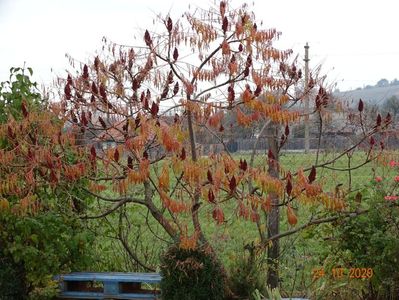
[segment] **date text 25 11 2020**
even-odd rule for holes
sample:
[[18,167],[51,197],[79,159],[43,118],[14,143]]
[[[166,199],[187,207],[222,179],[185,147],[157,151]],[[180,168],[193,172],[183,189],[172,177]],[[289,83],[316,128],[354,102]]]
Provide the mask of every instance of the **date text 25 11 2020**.
[[[338,267],[336,268],[332,268],[331,270],[331,274],[334,279],[341,279],[345,278],[354,279],[369,279],[373,277],[374,273],[372,268],[346,268]],[[313,279],[318,279],[324,277],[326,274],[324,268],[316,268],[312,270]]]

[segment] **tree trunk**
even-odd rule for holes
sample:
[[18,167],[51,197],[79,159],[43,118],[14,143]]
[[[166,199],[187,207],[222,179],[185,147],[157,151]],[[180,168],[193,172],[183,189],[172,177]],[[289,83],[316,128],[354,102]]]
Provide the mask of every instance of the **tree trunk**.
[[[205,244],[208,244],[206,239],[203,233],[199,219],[199,214],[198,216],[199,211],[200,201],[200,189],[196,188],[193,201],[192,204],[192,220],[195,231],[197,232],[199,236],[199,240]],[[191,155],[193,162],[197,161],[197,152],[195,146],[196,146],[195,133],[193,128],[193,124],[191,111],[187,111],[187,118],[189,134],[190,143],[191,151]]]
[[[278,139],[277,131],[278,131],[277,124],[271,123],[267,129],[268,143],[269,149],[274,157],[274,159],[268,159],[268,171],[269,175],[275,178],[279,178],[279,162]],[[277,288],[279,283],[279,240],[276,238],[268,248],[268,268],[267,285],[272,288]],[[268,216],[267,222],[268,234],[268,238],[279,234],[279,224],[280,218],[279,205],[279,199],[277,194],[271,194],[271,210]]]

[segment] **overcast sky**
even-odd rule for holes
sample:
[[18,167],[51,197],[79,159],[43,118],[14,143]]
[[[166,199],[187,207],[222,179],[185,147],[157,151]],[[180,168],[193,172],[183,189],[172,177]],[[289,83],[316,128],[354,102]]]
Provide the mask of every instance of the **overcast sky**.
[[[205,7],[215,4],[214,0],[190,1],[166,0],[147,0],[143,1],[129,0],[0,0],[0,81],[8,80],[9,67],[26,65],[32,67],[36,75],[35,79],[40,83],[49,83],[56,75],[65,76],[65,69],[68,65],[65,52],[80,61],[85,61],[101,48],[101,38],[106,35],[110,40],[120,43],[133,44],[133,35],[143,28],[151,28],[154,16],[159,13],[169,13],[174,20],[187,10],[188,5]],[[257,20],[263,21],[264,26],[275,28],[283,33],[278,46],[291,48],[303,58],[303,47],[307,41],[310,46],[310,63],[312,68],[321,63],[330,83],[335,82],[341,90],[360,87],[369,84],[373,85],[381,78],[392,80],[399,77],[399,30],[398,19],[399,3],[395,0],[364,1],[334,0],[257,0],[254,4]],[[236,7],[243,1],[233,1],[232,5]]]

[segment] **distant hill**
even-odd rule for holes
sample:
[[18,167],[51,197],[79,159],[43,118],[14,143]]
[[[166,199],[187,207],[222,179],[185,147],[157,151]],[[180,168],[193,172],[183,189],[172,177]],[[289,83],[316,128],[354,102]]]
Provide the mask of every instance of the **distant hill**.
[[333,95],[340,99],[347,100],[350,106],[357,105],[360,98],[366,103],[374,105],[374,104],[378,105],[382,105],[385,100],[395,95],[399,98],[399,85],[389,85],[391,86],[379,87],[372,87],[360,89],[341,92],[335,92]]

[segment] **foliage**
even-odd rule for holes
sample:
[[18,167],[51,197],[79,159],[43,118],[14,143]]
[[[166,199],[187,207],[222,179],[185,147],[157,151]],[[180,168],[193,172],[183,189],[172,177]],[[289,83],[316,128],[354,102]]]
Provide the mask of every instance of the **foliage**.
[[[20,286],[14,282],[0,291],[0,296],[4,297],[12,292],[19,296],[25,295],[32,299],[36,299],[46,297],[53,296],[58,286],[52,280],[52,276],[61,272],[68,272],[72,270],[86,269],[91,260],[88,254],[87,247],[93,240],[93,236],[83,231],[83,227],[80,221],[66,216],[61,216],[51,212],[37,214],[31,217],[29,216],[21,218],[12,214],[0,213],[0,219],[1,227],[0,240],[5,247],[1,250],[6,258],[12,258],[12,262],[8,262],[9,269],[21,269],[17,278],[20,278]],[[2,273],[9,270],[0,270],[0,278],[8,276],[10,274]]]
[[[0,265],[2,266],[0,270],[0,298],[5,300],[20,299],[26,293],[26,289],[25,285],[23,265],[15,263],[10,256],[5,254],[2,250],[0,253]],[[14,280],[10,280],[11,277]]]
[[[273,300],[280,300],[282,299],[279,291],[277,288],[272,289],[268,287],[267,286],[267,291],[268,299]],[[258,294],[257,294],[258,296],[260,295]]]
[[220,300],[224,299],[226,286],[224,273],[221,266],[212,255],[209,251],[202,249],[183,249],[175,245],[170,247],[161,260],[161,269],[162,279],[161,284],[162,298],[166,300],[178,300],[182,299],[193,300]]
[[[366,299],[392,299],[399,293],[399,273],[397,269],[399,254],[398,238],[399,234],[399,209],[397,193],[397,188],[399,179],[395,161],[391,160],[390,164],[393,169],[385,179],[377,175],[368,187],[352,195],[353,204],[362,202],[362,207],[367,207],[367,211],[356,218],[350,218],[342,221],[341,225],[334,228],[333,237],[327,244],[329,249],[325,258],[325,269],[330,270],[337,267],[354,268],[371,268],[373,273],[372,278],[362,281],[354,279],[341,286],[341,291],[332,287],[337,286],[337,277],[329,282],[330,286],[326,288],[326,292],[333,290],[335,295],[345,298],[353,296],[349,290],[354,289]],[[350,273],[344,275],[349,277]]]
[[52,280],[52,276],[61,272],[66,272],[84,267],[89,260],[86,252],[87,246],[94,238],[85,231],[83,222],[77,218],[77,212],[83,212],[79,201],[89,202],[89,198],[83,194],[81,201],[75,182],[84,187],[85,180],[78,175],[84,164],[75,165],[78,154],[70,134],[63,132],[63,121],[40,99],[40,94],[32,90],[36,86],[25,73],[25,69],[13,68],[10,80],[17,79],[10,84],[3,82],[0,97],[2,110],[0,116],[3,122],[0,126],[0,195],[0,259],[6,263],[6,269],[1,271],[0,277],[6,276],[4,272],[11,269],[18,279],[12,285],[1,286],[0,297],[14,297],[16,292],[19,298],[39,299],[49,297],[56,292],[57,286]]
[[[5,123],[7,120],[9,115],[11,115],[16,119],[22,119],[22,114],[21,107],[24,100],[28,99],[30,105],[34,106],[43,105],[44,103],[41,95],[37,89],[37,83],[31,81],[30,75],[31,77],[33,73],[32,68],[10,68],[10,80],[0,83],[0,123]],[[24,73],[28,70],[29,75]]]
[[262,265],[261,258],[255,256],[254,250],[248,247],[248,254],[243,252],[242,257],[238,256],[235,260],[231,269],[229,278],[230,282],[230,289],[234,294],[243,298],[255,298],[251,295],[256,291],[264,293],[265,289],[265,284],[266,282],[265,277],[261,274],[265,274],[265,270],[262,270]]

